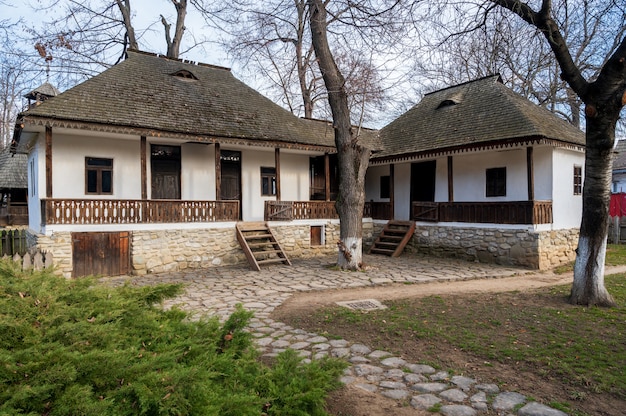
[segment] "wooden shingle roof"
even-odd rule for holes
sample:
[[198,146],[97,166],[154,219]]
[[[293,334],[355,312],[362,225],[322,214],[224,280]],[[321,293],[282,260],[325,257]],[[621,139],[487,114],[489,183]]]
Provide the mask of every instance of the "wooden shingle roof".
[[123,132],[137,132],[151,136],[168,136],[200,141],[234,139],[245,143],[256,142],[268,142],[285,146],[292,144],[314,147],[318,146],[334,148],[334,131],[327,122],[305,121],[295,116],[234,77],[229,69],[203,64],[196,64],[140,52],[129,51],[128,59],[22,114],[21,124],[43,124],[61,127],[91,125],[94,129]]
[[12,154],[8,147],[0,152],[0,189],[27,189],[27,155],[23,154]]
[[374,156],[374,160],[389,160],[401,155],[425,155],[460,149],[477,149],[485,146],[521,142],[528,140],[547,140],[577,147],[584,147],[585,141],[584,133],[545,109],[534,104],[503,85],[499,76],[495,75],[437,91],[426,95],[421,102],[392,122],[380,130],[380,139],[386,149]]

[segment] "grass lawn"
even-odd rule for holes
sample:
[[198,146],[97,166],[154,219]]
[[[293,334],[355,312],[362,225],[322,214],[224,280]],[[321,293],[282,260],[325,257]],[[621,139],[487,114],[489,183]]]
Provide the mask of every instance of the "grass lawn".
[[[606,286],[619,305],[614,308],[591,308],[568,305],[569,285],[527,292],[434,296],[385,302],[387,310],[363,312],[334,307],[318,310],[310,316],[280,317],[291,325],[320,333],[347,339],[398,354],[411,362],[424,363],[499,384],[504,390],[518,391],[574,415],[626,415],[626,275],[620,274],[606,277]],[[626,264],[626,246],[609,246],[607,264]]]

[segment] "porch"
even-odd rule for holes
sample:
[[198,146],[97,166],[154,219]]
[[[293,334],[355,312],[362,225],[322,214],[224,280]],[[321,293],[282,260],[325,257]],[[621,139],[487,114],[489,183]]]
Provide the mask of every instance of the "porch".
[[[42,223],[47,225],[68,224],[124,224],[222,222],[236,221],[240,219],[239,201],[226,200],[220,201],[143,200],[65,199],[42,199],[41,204]],[[548,224],[553,222],[552,201],[513,201],[509,202],[413,202],[411,208],[411,220],[418,221],[441,222],[522,224]],[[324,219],[338,219],[334,201],[265,201],[264,214],[264,221],[282,221]],[[370,202],[365,203],[363,214],[364,218],[384,220],[392,219],[392,204],[388,202]]]
[[238,221],[240,217],[239,201],[234,200],[214,201],[149,200],[114,200],[92,199],[42,199],[41,204],[41,211],[42,223],[47,225],[68,224],[131,224],[154,223],[185,223]]
[[552,201],[511,201],[509,202],[413,202],[411,209],[411,219],[417,221],[442,222],[481,223],[510,224],[549,224],[553,222]]

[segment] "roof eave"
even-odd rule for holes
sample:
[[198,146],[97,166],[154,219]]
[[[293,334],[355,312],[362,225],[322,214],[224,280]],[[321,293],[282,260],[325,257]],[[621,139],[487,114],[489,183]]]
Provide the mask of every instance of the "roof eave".
[[437,157],[446,156],[473,151],[491,150],[517,146],[548,145],[555,147],[566,148],[578,151],[584,151],[585,145],[539,136],[533,136],[531,137],[504,139],[448,147],[436,149],[432,149],[378,157],[373,157],[370,161],[370,165],[380,165]]

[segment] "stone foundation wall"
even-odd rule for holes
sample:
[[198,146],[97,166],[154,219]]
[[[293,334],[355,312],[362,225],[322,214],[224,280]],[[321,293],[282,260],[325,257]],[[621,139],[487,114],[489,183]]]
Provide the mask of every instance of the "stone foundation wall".
[[547,269],[574,260],[578,237],[578,230],[538,231],[523,229],[470,228],[418,225],[415,231],[414,237],[407,249],[420,253],[442,257],[452,257],[472,261],[505,265],[526,267],[534,269]]
[[245,261],[245,257],[237,241],[234,227],[224,228],[180,230],[132,231],[131,254],[131,269],[133,274],[140,275],[170,271],[176,271],[191,268],[202,268],[240,263]]
[[575,251],[578,245],[579,229],[571,229],[567,230],[547,231],[540,233],[539,244],[539,269],[543,270],[553,268],[559,265],[567,263],[575,260],[576,255]]
[[[247,261],[236,238],[235,226],[226,228],[136,231],[131,231],[131,272],[137,275],[197,268],[204,268],[243,263]],[[336,243],[339,239],[339,223],[333,220],[323,224],[324,230],[324,244],[319,246],[311,246],[310,224],[270,225],[278,240],[290,258],[309,257],[336,253],[337,248]],[[57,273],[69,278],[72,274],[72,241],[70,232],[54,232],[51,236],[28,233],[29,246],[37,246],[42,250],[52,252]],[[364,246],[371,245],[374,235],[372,222],[363,222]]]

